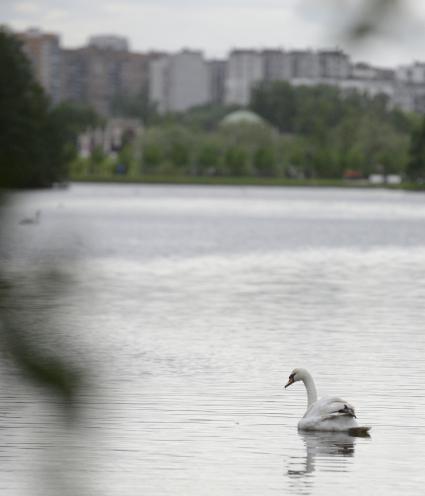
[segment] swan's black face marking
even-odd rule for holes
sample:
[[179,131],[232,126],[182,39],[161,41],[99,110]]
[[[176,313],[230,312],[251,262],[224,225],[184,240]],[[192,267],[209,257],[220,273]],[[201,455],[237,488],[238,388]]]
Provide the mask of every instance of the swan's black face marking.
[[355,412],[353,408],[345,404],[344,403],[344,408],[339,410],[338,409],[338,414],[339,413],[351,416],[352,417],[357,418],[355,414]]
[[288,383],[283,387],[286,388],[295,382],[295,373],[292,373],[289,377]]

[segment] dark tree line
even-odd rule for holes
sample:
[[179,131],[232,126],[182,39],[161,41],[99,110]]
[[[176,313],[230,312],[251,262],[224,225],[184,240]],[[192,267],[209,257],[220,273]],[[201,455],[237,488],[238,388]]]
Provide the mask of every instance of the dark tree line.
[[372,97],[356,92],[347,93],[331,86],[295,87],[285,82],[272,82],[259,85],[252,91],[251,108],[283,133],[300,137],[304,144],[299,159],[305,162],[315,174],[324,177],[338,177],[346,169],[355,169],[366,175],[376,170],[401,173],[405,171],[409,158],[409,142],[419,117],[391,107],[385,94]]
[[21,43],[5,29],[0,27],[0,110],[0,186],[9,188],[48,187],[54,182],[66,180],[67,174],[67,167],[76,154],[76,138],[81,129],[98,121],[94,111],[65,104],[53,106],[41,87],[34,78],[29,61],[22,50]]
[[347,93],[330,86],[296,87],[284,82],[261,83],[253,90],[250,108],[280,132],[264,144],[258,136],[259,130],[249,132],[249,139],[243,139],[235,128],[220,133],[220,121],[235,108],[213,105],[194,108],[186,112],[155,116],[145,136],[143,147],[143,170],[172,174],[179,173],[201,174],[214,170],[216,174],[229,175],[266,175],[270,176],[299,175],[307,177],[339,178],[352,169],[363,177],[375,172],[403,174],[414,181],[425,177],[425,159],[425,128],[420,125],[421,117],[392,107],[384,94],[371,97],[354,91]]
[[328,131],[348,122],[355,124],[359,123],[365,116],[386,122],[398,132],[409,132],[411,128],[411,120],[408,114],[400,110],[391,108],[387,96],[383,94],[371,97],[357,91],[343,92],[337,88],[325,85],[309,86],[293,86],[286,82],[277,81],[275,82],[265,82],[254,87],[251,97],[251,108],[284,133],[291,133],[319,137]]
[[411,136],[409,160],[407,165],[406,172],[410,179],[416,181],[425,181],[425,117],[421,123],[417,125],[413,131]]

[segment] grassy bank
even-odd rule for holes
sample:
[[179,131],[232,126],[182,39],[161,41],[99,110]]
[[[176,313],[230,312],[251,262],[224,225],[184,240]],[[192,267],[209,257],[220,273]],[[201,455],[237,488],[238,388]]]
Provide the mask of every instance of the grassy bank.
[[391,185],[383,184],[375,185],[365,181],[357,181],[338,179],[298,179],[276,178],[240,177],[220,177],[198,176],[177,176],[155,175],[146,175],[134,177],[130,176],[90,175],[92,176],[75,176],[70,178],[72,182],[112,183],[147,184],[170,184],[193,185],[223,185],[246,186],[274,186],[297,187],[331,187],[354,188],[370,188],[374,189],[379,188],[407,190],[425,190],[425,185],[420,185],[412,183],[404,183],[397,185]]

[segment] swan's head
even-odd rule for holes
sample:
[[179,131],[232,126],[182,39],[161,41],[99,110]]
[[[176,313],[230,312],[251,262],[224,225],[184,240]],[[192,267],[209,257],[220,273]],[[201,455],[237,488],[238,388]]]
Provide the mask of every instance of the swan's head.
[[284,387],[286,388],[295,382],[302,380],[303,380],[304,376],[305,369],[299,368],[295,368],[291,373],[289,376],[288,382],[287,383]]

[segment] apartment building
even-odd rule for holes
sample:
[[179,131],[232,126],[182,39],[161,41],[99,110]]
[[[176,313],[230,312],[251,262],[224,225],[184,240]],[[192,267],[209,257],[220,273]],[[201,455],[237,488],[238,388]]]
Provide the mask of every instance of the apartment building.
[[151,62],[149,74],[149,93],[151,101],[157,104],[157,107],[160,113],[169,112],[179,112],[187,110],[192,107],[206,104],[211,101],[210,90],[210,83],[208,67],[201,51],[183,50],[175,54],[163,56]]
[[149,69],[149,100],[156,105],[157,111],[162,114],[168,111],[168,106],[169,70],[169,61],[167,56],[163,56],[151,62]]
[[99,114],[107,116],[111,114],[115,100],[121,97],[136,97],[141,91],[147,87],[149,70],[148,66],[150,58],[149,54],[134,53],[105,46],[100,47],[93,44],[83,48],[71,50],[63,50],[62,87],[62,99],[90,105],[94,107]]
[[397,84],[397,90],[395,94],[395,104],[400,107],[408,111],[425,113],[425,63],[419,62],[415,62],[415,63],[398,67],[395,72],[395,77]]
[[99,49],[105,49],[112,50],[120,52],[129,52],[129,45],[128,41],[125,37],[113,35],[96,35],[90,37],[88,41],[88,46],[95,47]]
[[31,29],[16,35],[22,42],[24,50],[31,62],[35,76],[54,103],[65,100],[89,105],[102,115],[110,117],[117,99],[134,97],[147,90],[151,101],[156,103],[160,113],[184,111],[192,107],[209,103],[224,104],[248,105],[253,87],[262,81],[286,81],[294,85],[310,85],[325,84],[335,86],[346,92],[355,91],[373,96],[380,94],[387,94],[390,104],[403,110],[425,113],[425,63],[418,62],[393,69],[379,68],[363,63],[351,63],[349,56],[340,50],[297,50],[287,51],[280,49],[255,50],[247,49],[232,50],[226,60],[205,60],[201,51],[183,50],[175,54],[130,52],[128,41],[124,37],[112,35],[98,35],[90,38],[87,46],[76,49],[61,49],[59,36],[52,33],[44,33],[36,29]]
[[261,52],[263,61],[263,75],[265,81],[289,81],[293,76],[293,63],[291,54],[280,49],[268,49]]
[[16,34],[23,44],[23,49],[31,62],[35,76],[38,81],[54,103],[61,101],[61,72],[62,64],[60,42],[59,35],[51,33],[43,33],[37,29],[29,29],[29,30]]
[[259,52],[252,50],[235,50],[229,55],[226,83],[225,102],[243,105],[248,105],[252,87],[260,81],[287,81],[296,85],[333,84],[332,80],[342,80],[350,77],[351,67],[349,57],[341,51],[337,50],[315,52],[311,50],[286,51],[279,49],[270,49]]
[[224,100],[226,104],[248,105],[250,99],[252,87],[264,79],[264,67],[262,55],[260,52],[253,50],[233,50],[228,57],[225,85],[225,91]]
[[364,63],[356,63],[351,65],[351,76],[353,79],[368,80],[378,79],[378,69],[368,64]]
[[351,75],[351,63],[349,57],[343,52],[339,50],[329,50],[327,51],[319,51],[317,55],[320,67],[319,71],[320,77],[334,79],[348,79]]
[[207,62],[209,82],[209,102],[213,104],[224,104],[225,83],[227,64],[227,60],[209,60]]
[[295,51],[291,51],[290,54],[292,69],[291,79],[300,79],[319,80],[322,74],[321,71],[321,66],[320,57],[318,53],[311,50],[297,50]]

